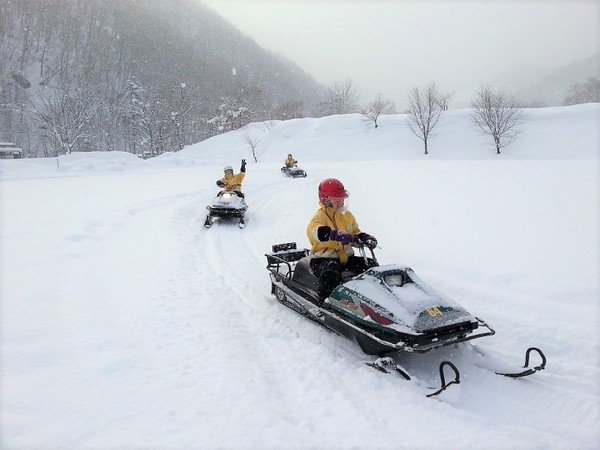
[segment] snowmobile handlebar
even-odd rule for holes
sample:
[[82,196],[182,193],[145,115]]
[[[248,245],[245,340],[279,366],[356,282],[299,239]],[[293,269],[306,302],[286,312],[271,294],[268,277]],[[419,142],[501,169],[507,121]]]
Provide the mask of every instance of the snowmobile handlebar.
[[373,251],[373,249],[377,247],[377,241],[372,239],[373,238],[364,239],[359,235],[355,235],[352,244],[358,247],[366,247]]
[[[374,262],[377,267],[379,264],[375,255],[374,250],[375,246],[370,246],[357,236],[354,237],[353,245],[359,249],[360,255],[364,260],[367,264],[369,259],[370,259]],[[370,253],[370,258],[367,252],[367,248]]]

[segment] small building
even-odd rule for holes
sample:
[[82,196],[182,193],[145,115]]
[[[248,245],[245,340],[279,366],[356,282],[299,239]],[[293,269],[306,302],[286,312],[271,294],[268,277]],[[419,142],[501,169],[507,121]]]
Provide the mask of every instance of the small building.
[[22,156],[22,148],[16,147],[14,143],[8,142],[0,142],[0,159],[20,159]]

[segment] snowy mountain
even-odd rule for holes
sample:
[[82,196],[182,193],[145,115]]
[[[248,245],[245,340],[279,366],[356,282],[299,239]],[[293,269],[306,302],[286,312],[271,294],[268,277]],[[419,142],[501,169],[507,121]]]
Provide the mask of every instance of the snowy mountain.
[[600,53],[559,68],[554,69],[528,66],[516,67],[505,73],[498,76],[493,83],[506,92],[512,92],[515,97],[527,105],[548,106],[562,106],[569,93],[570,89],[577,83],[584,83],[591,78],[600,78]]
[[[56,135],[73,142],[75,151],[100,151],[120,149],[137,153],[152,147],[153,152],[176,149],[219,132],[207,122],[230,109],[245,108],[244,123],[271,118],[302,117],[315,108],[325,89],[295,63],[260,47],[257,43],[198,0],[154,0],[83,2],[56,0],[44,2],[6,1],[1,4],[0,50],[0,140],[15,142],[30,156],[53,156],[63,146],[52,141]],[[79,130],[78,137],[68,135],[69,125]],[[287,114],[291,104],[296,115]]]
[[[77,153],[59,158],[0,160],[2,303],[1,448],[169,448],[513,448],[592,449],[598,446],[600,356],[598,265],[598,164],[600,104],[527,110],[522,136],[498,156],[487,139],[473,131],[466,109],[447,112],[425,157],[421,142],[409,132],[404,115],[384,116],[375,130],[356,115],[255,123],[176,152],[144,161],[126,152]],[[338,177],[350,192],[349,205],[361,228],[379,238],[378,261],[409,265],[426,282],[490,324],[497,334],[431,353],[403,356],[406,365],[420,374],[411,382],[372,369],[356,345],[283,307],[271,294],[265,256],[274,243],[294,241],[306,247],[305,228],[317,207],[317,185],[325,177]],[[238,166],[243,157],[249,162],[243,189],[249,206],[246,229],[218,222],[207,230],[202,225],[224,165]],[[476,365],[478,349],[516,367],[523,365],[524,350],[531,345],[542,347],[549,360],[546,370],[526,379],[502,378]],[[453,360],[461,372],[461,383],[432,399],[423,395],[436,380],[440,360]],[[279,169],[290,152],[309,176],[299,179],[284,178]],[[245,138],[248,134],[258,141],[256,163]]]

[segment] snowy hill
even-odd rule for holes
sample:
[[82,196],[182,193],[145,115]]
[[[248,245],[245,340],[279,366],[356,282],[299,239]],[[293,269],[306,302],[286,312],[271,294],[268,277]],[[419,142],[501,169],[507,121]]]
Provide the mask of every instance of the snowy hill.
[[569,95],[572,87],[577,83],[584,84],[591,78],[598,78],[600,74],[600,53],[577,61],[563,67],[552,70],[548,68],[529,66],[514,67],[499,76],[492,83],[504,92],[512,92],[515,97],[526,104],[534,104],[550,106],[562,106]]
[[[355,115],[252,124],[245,129],[220,135],[175,153],[143,161],[125,152],[78,154],[49,159],[0,160],[2,303],[2,448],[435,448],[598,448],[600,412],[599,318],[598,165],[600,104],[528,110],[521,137],[497,156],[486,137],[474,132],[467,111],[450,111],[444,118],[426,156],[418,139],[408,131],[405,115],[384,116],[377,131]],[[366,367],[367,357],[351,342],[325,330],[280,305],[271,295],[265,256],[273,243],[295,241],[306,247],[305,227],[317,207],[316,186],[325,177],[339,177],[350,192],[349,205],[362,229],[379,238],[378,261],[409,265],[428,283],[492,325],[497,334],[430,354],[406,357],[406,365],[422,371],[418,382],[407,382]],[[244,187],[249,208],[246,229],[217,223],[207,230],[201,226],[225,164],[237,168],[242,157],[249,161]],[[509,364],[522,366],[526,347],[540,346],[548,357],[548,369],[527,379],[505,379],[477,366],[471,358],[476,350],[488,352]],[[442,359],[453,360],[461,370],[462,382],[432,400],[422,394],[436,380],[435,366]],[[290,151],[309,175],[304,179],[286,179],[278,169]],[[244,139],[245,132],[259,141],[255,163]]]

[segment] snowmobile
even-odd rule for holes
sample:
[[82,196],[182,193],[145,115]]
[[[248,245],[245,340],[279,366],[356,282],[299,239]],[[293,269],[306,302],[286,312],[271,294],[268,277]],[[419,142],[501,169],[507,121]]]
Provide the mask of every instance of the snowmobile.
[[295,165],[291,167],[285,166],[281,167],[281,170],[286,176],[294,178],[304,178],[308,175],[307,174],[304,170]]
[[[353,244],[358,250],[368,268],[364,273],[342,272],[342,282],[327,296],[319,295],[319,281],[311,269],[311,257],[307,249],[298,249],[295,242],[272,245],[272,252],[266,254],[271,281],[271,292],[279,302],[300,314],[337,333],[355,342],[365,354],[378,356],[377,360],[366,364],[388,374],[390,368],[406,379],[411,379],[410,373],[389,356],[403,352],[421,353],[495,334],[494,330],[484,321],[472,315],[454,300],[437,292],[420,279],[410,267],[392,264],[380,266],[372,248],[359,241]],[[499,375],[518,377],[530,375],[545,368],[546,358],[540,349],[531,346],[527,351],[524,370],[513,372],[495,372]],[[451,385],[460,383],[460,371],[451,361],[443,361],[439,366],[441,387],[427,396],[437,395]],[[528,367],[531,353],[536,353],[542,361],[538,366]],[[454,377],[451,381],[445,381],[447,371]]]
[[245,213],[248,207],[242,192],[225,189],[218,193],[209,206],[206,206],[208,213],[203,226],[209,229],[212,225],[215,217],[223,219],[238,219],[238,225],[241,229],[245,227]]

